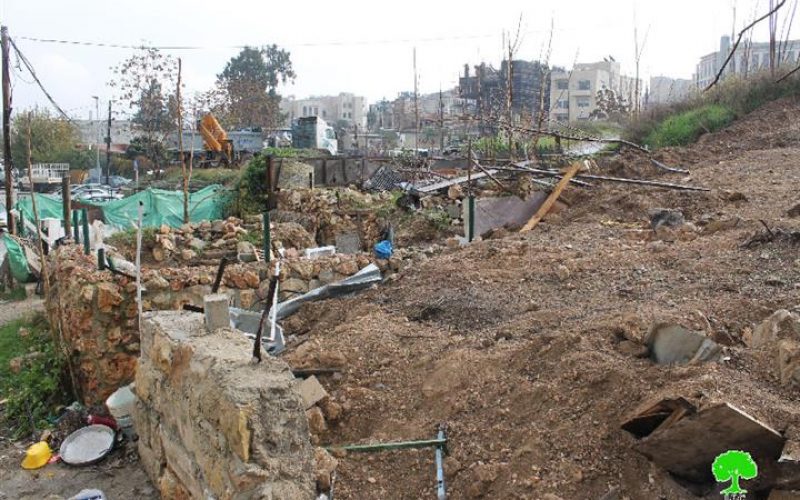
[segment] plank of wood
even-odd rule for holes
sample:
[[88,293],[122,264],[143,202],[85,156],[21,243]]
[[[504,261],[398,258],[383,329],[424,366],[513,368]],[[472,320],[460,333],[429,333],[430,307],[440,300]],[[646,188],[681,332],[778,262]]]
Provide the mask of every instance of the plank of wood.
[[678,476],[696,482],[711,481],[711,464],[718,455],[729,450],[741,450],[749,452],[760,465],[779,459],[785,440],[778,432],[730,404],[724,403],[704,409],[694,415],[682,418],[667,428],[657,430],[637,444],[637,449],[656,464]]
[[581,167],[581,163],[577,162],[572,165],[569,168],[560,180],[545,202],[528,222],[519,232],[526,232],[535,228],[550,210],[558,199],[563,191],[569,183],[572,178],[577,174]]

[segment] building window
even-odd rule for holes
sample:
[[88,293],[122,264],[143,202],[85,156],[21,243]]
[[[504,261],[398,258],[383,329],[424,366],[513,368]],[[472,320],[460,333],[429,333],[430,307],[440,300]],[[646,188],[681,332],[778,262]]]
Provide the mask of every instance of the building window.
[[578,90],[591,90],[591,84],[590,80],[580,80],[578,83]]
[[568,90],[568,80],[566,79],[560,79],[556,81],[556,88],[559,90]]
[[303,106],[302,116],[307,116],[307,106]]
[[586,108],[590,107],[590,99],[587,97],[576,98],[576,106],[579,108]]
[[322,113],[322,117],[325,118],[327,115],[326,110],[323,109]]
[[569,101],[565,99],[561,100],[558,100],[556,106],[557,109],[568,109],[569,107]]

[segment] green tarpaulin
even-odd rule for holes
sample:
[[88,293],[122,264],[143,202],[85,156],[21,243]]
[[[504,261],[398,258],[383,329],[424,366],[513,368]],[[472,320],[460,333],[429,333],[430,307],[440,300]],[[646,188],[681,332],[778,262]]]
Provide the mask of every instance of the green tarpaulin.
[[[123,230],[134,227],[138,214],[138,207],[140,200],[143,205],[143,226],[148,227],[158,227],[165,224],[171,227],[180,227],[183,223],[183,193],[179,191],[172,191],[156,189],[146,189],[123,199],[104,202],[84,202],[85,204],[95,206],[101,209],[106,224]],[[189,195],[189,213],[191,222],[220,219],[224,216],[224,209],[230,194],[219,185],[212,185]],[[60,198],[36,193],[37,208],[41,219],[48,218],[62,219],[62,203]],[[25,219],[33,220],[33,212],[30,198],[25,197],[17,203],[17,208]]]
[[3,233],[3,239],[7,253],[6,253],[9,263],[9,268],[14,279],[21,283],[28,282],[32,277],[24,250],[18,241],[7,233]]

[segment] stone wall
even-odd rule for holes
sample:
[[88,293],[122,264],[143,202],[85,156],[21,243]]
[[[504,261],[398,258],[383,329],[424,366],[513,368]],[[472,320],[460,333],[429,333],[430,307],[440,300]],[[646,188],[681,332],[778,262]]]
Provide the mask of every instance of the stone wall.
[[[83,255],[82,249],[76,246],[59,248],[50,254],[51,290],[47,302],[47,310],[50,324],[61,331],[75,372],[78,391],[86,405],[101,403],[118,388],[133,381],[140,347],[136,301],[136,286],[134,281],[107,271],[98,271],[96,257]],[[202,307],[204,296],[210,293],[217,268],[209,266],[143,269],[143,311],[181,310],[185,304]],[[286,261],[281,277],[281,299],[285,300],[322,285],[350,276],[371,262],[366,254],[353,255],[336,255],[314,260],[295,258]],[[256,306],[259,300],[266,298],[271,270],[264,263],[231,264],[226,268],[220,292],[229,294],[233,305],[246,309]]]
[[133,416],[135,427],[139,435],[138,448],[144,468],[165,499],[206,498],[228,499],[237,498],[298,499],[313,498],[315,490],[314,459],[303,402],[289,367],[282,361],[266,355],[260,364],[251,363],[251,344],[240,331],[222,329],[208,335],[201,314],[184,312],[145,313],[142,324],[141,355],[136,376],[136,393],[139,399]]

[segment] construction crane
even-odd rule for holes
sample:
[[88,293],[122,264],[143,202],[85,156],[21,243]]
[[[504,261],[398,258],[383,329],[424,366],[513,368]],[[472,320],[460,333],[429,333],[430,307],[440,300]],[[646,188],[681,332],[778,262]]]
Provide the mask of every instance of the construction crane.
[[200,121],[198,125],[198,129],[204,141],[204,146],[207,153],[206,161],[200,163],[208,166],[222,166],[229,167],[234,165],[235,161],[233,141],[229,139],[227,134],[212,113],[207,113]]

